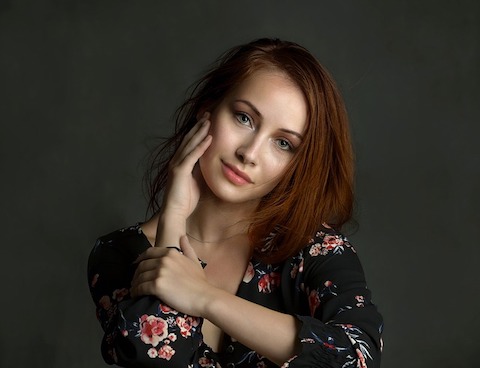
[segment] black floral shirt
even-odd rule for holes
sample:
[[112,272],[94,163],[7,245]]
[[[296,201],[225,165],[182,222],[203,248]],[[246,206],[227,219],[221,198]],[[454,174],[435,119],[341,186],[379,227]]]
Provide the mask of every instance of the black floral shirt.
[[[332,230],[324,230],[317,233],[299,254],[278,265],[265,264],[252,258],[237,292],[237,296],[277,311],[297,316],[302,326],[298,335],[302,348],[301,352],[284,363],[282,367],[314,367],[371,368],[380,366],[382,318],[371,301],[371,295],[366,285],[363,271],[355,250],[345,236]],[[134,260],[151,245],[138,225],[119,230],[98,239],[90,255],[88,267],[88,280],[91,294],[96,306],[97,317],[105,333],[101,348],[103,357],[107,363],[128,367],[175,367],[190,368],[277,367],[277,365],[226,335],[221,352],[215,352],[202,341],[202,319],[184,314],[171,308],[155,297],[148,296],[132,299],[129,295],[130,284],[135,270]]]

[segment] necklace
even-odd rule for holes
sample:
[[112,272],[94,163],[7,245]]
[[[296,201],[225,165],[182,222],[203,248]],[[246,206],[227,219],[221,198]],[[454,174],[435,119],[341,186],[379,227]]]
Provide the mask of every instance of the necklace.
[[197,242],[205,244],[217,243],[221,243],[222,242],[243,234],[244,233],[238,233],[225,238],[214,241],[204,241],[197,238],[186,232],[186,235],[190,238],[197,241]]

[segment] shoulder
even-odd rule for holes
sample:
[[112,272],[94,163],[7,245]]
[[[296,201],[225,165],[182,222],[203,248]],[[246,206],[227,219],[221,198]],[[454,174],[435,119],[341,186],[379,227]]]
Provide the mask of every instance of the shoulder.
[[135,225],[119,229],[99,237],[96,242],[96,245],[105,244],[112,246],[114,246],[120,243],[137,238],[142,237],[142,231],[139,223],[135,224]]
[[316,232],[314,236],[310,240],[303,251],[312,257],[324,256],[323,257],[335,255],[341,255],[345,253],[356,253],[355,249],[346,236],[340,232],[333,229],[323,229]]
[[363,273],[363,268],[358,257],[356,250],[346,235],[334,229],[328,228],[323,228],[317,231],[297,256],[297,259],[301,259],[304,272],[307,277],[312,275],[337,273],[347,274],[351,275],[356,274],[362,279],[364,278]]
[[116,247],[123,246],[134,243],[144,243],[146,239],[143,233],[139,223],[135,224],[135,225],[119,229],[105,235],[100,236],[95,243],[95,247],[103,246],[112,247]]
[[116,259],[124,259],[129,262],[149,247],[148,241],[143,234],[139,223],[132,226],[119,229],[105,235],[99,237],[96,241],[90,255],[90,262],[101,261],[106,259],[109,261]]

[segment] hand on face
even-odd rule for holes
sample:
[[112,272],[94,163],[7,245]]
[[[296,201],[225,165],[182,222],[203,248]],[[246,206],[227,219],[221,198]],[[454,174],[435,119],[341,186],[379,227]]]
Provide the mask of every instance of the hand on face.
[[213,288],[208,282],[205,273],[195,252],[191,246],[186,236],[182,236],[180,240],[181,253],[175,249],[152,247],[140,255],[136,262],[140,262],[133,278],[130,293],[133,298],[145,295],[151,295],[155,296],[171,307],[181,312],[194,316],[202,316],[205,306],[208,301],[207,292],[208,288]]
[[195,208],[199,200],[200,192],[197,180],[194,174],[194,169],[197,162],[211,144],[212,138],[208,133],[210,124],[209,117],[210,113],[205,113],[194,127],[184,138],[169,164],[168,180],[164,197],[164,203],[163,212],[187,219]]

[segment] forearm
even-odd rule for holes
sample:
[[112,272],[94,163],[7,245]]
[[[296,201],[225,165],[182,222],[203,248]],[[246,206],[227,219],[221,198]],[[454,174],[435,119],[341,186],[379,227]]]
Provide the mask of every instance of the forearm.
[[294,316],[274,311],[226,292],[220,289],[213,289],[208,295],[208,302],[206,303],[204,317],[241,343],[279,365],[281,365],[299,351],[300,345],[297,336],[301,323]]
[[168,211],[164,211],[159,214],[158,224],[155,243],[157,247],[172,245],[179,245],[180,237],[186,234],[186,220],[183,216],[172,213]]

